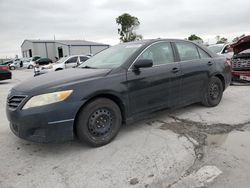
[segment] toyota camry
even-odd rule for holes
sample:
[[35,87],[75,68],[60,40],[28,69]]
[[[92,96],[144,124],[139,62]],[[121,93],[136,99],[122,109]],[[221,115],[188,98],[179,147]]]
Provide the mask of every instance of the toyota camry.
[[226,59],[215,54],[204,47],[186,40],[168,39],[156,39],[154,40],[144,40],[116,45],[97,54],[77,68],[63,71],[49,73],[23,82],[11,89],[7,99],[6,111],[12,132],[17,136],[24,139],[37,142],[60,142],[77,138],[81,141],[92,146],[101,146],[107,144],[117,135],[122,124],[127,124],[150,113],[164,109],[177,108],[199,102],[208,107],[213,107],[220,103],[224,91],[231,82],[230,63]]

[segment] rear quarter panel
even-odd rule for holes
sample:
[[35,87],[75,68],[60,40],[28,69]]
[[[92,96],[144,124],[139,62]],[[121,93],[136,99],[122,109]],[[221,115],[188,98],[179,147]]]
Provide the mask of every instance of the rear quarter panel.
[[222,75],[224,79],[225,83],[225,88],[226,88],[230,85],[232,77],[231,72],[231,68],[230,66],[226,64],[226,59],[225,57],[217,56],[219,57],[214,57],[214,61],[216,66],[216,69],[214,73],[213,72],[213,76],[216,75]]

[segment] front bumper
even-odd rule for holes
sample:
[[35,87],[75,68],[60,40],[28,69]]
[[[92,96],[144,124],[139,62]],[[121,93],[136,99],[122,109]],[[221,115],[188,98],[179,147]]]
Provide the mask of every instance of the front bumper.
[[232,69],[232,80],[235,81],[245,81],[247,80],[243,80],[240,78],[245,76],[246,77],[250,77],[250,71],[233,71]]
[[41,107],[37,107],[25,110],[21,110],[21,107],[16,108],[18,109],[13,110],[7,106],[6,111],[7,117],[10,122],[10,127],[13,133],[17,136],[23,139],[35,142],[43,143],[56,142],[60,142],[72,140],[74,137],[74,123],[75,117],[78,111],[83,103],[81,102],[61,102]]

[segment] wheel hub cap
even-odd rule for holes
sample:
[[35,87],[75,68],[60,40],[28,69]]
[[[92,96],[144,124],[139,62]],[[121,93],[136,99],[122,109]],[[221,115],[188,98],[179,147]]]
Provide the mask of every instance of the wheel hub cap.
[[217,84],[213,83],[210,85],[209,92],[209,94],[212,99],[217,99],[219,96],[219,86]]
[[104,136],[110,132],[112,125],[112,116],[110,110],[106,109],[107,108],[97,109],[94,113],[92,113],[89,119],[89,123],[88,127],[91,134],[96,137]]

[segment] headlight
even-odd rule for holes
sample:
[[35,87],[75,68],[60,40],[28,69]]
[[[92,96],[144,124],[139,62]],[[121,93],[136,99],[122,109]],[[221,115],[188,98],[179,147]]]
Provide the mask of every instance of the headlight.
[[24,105],[22,109],[26,109],[34,107],[42,106],[63,101],[69,97],[73,91],[74,90],[68,90],[64,91],[56,92],[44,94],[35,96],[28,100],[28,102]]

